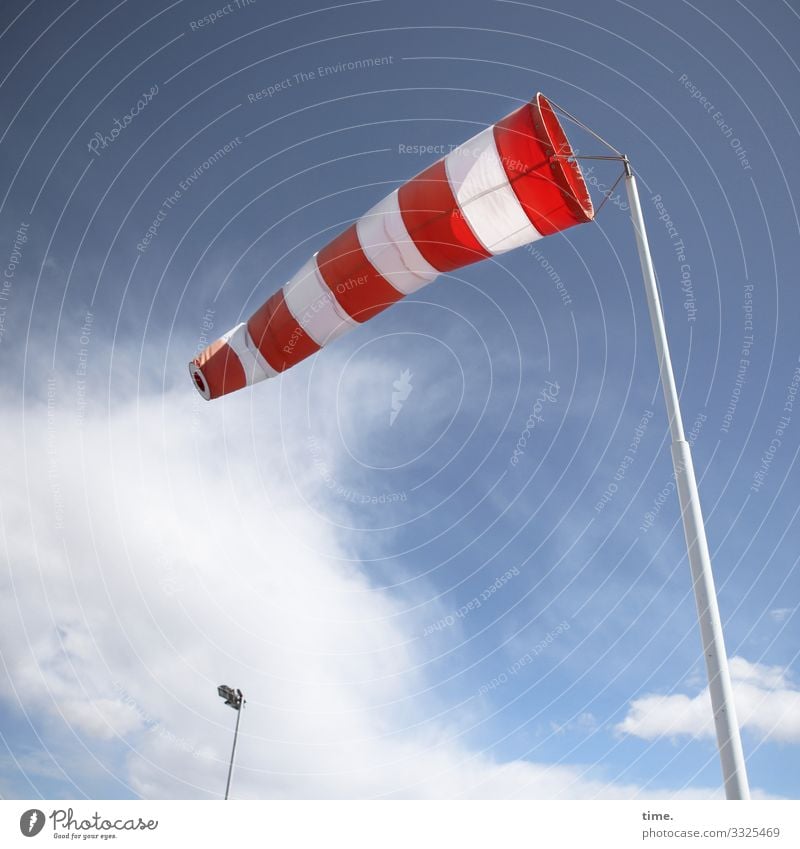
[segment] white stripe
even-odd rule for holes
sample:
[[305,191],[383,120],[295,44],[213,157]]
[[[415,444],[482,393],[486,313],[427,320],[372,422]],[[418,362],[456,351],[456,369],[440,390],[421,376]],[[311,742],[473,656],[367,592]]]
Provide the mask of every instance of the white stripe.
[[253,342],[245,323],[241,323],[226,333],[222,338],[236,355],[240,362],[245,374],[247,385],[251,385],[265,379],[276,376],[277,372],[269,365]]
[[359,324],[342,309],[333,294],[320,275],[316,254],[284,285],[284,297],[288,308],[301,327],[318,345],[323,346]]
[[483,131],[449,153],[445,159],[445,166],[450,186],[465,217],[475,235],[484,247],[493,254],[498,254],[537,240],[542,237],[530,221],[511,187],[497,150],[492,126]]
[[425,260],[408,232],[401,215],[397,192],[395,190],[357,221],[357,234],[361,247],[372,265],[395,289],[404,294],[409,294],[430,283],[440,273]]

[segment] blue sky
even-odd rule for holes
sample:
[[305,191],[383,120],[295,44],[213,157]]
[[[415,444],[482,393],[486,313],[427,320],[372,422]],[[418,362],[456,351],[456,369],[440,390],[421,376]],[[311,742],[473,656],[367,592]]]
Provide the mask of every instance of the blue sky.
[[[555,7],[513,2],[360,2],[328,7],[254,0],[199,26],[216,8],[205,3],[6,3],[2,15],[2,323],[0,327],[5,434],[0,511],[3,553],[0,791],[4,797],[215,797],[223,791],[233,718],[214,694],[218,682],[241,687],[247,696],[234,790],[239,797],[718,796],[719,768],[707,723],[702,659],[651,336],[624,195],[612,198],[595,222],[441,278],[278,379],[208,404],[196,396],[185,369],[198,347],[245,318],[326,241],[437,156],[408,153],[409,146],[458,144],[541,90],[630,155],[640,183],[687,427],[695,432],[694,451],[752,785],[758,794],[796,798],[800,792],[797,532],[800,411],[791,393],[800,351],[796,328],[798,67],[793,59],[800,31],[797,4],[564,2]],[[548,385],[541,420],[512,464],[526,420]],[[391,425],[393,383],[407,370],[411,389]],[[599,164],[589,176],[598,187],[614,182],[616,166]],[[590,136],[567,127],[577,149],[599,152]],[[350,69],[345,64],[371,58],[375,67]]]

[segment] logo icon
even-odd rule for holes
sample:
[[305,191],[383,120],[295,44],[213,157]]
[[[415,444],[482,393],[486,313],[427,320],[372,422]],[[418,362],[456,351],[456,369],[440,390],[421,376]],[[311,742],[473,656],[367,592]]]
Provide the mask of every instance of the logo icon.
[[390,427],[393,425],[403,406],[403,404],[408,398],[413,388],[411,381],[412,373],[407,369],[402,372],[397,380],[392,383],[393,389],[391,400]]
[[20,828],[21,832],[24,836],[31,837],[38,835],[44,827],[45,821],[45,815],[41,810],[33,808],[24,812],[20,818]]

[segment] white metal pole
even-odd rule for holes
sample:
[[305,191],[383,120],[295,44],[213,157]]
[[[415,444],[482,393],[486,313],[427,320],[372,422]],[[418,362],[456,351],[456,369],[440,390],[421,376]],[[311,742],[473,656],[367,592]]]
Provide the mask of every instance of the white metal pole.
[[234,762],[240,719],[245,701],[242,696],[241,691],[237,691],[238,695],[237,719],[236,720],[234,737],[226,785],[225,795],[224,799],[228,800]]
[[690,446],[685,439],[677,389],[672,369],[661,303],[635,178],[628,163],[625,159],[625,179],[643,275],[672,440],[672,459],[681,509],[707,671],[712,708],[727,800],[749,799],[750,795],[723,634]]

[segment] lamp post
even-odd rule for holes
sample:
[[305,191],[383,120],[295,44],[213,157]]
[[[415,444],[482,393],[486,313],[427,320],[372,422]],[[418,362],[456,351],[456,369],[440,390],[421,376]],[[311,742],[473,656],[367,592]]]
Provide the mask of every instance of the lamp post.
[[237,711],[235,730],[225,792],[225,800],[228,800],[238,734],[240,720],[242,708],[246,702],[240,689],[234,689],[226,685],[220,685],[217,689],[218,695],[224,700],[225,704]]

